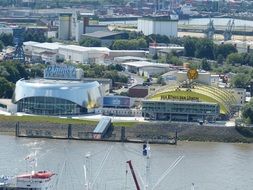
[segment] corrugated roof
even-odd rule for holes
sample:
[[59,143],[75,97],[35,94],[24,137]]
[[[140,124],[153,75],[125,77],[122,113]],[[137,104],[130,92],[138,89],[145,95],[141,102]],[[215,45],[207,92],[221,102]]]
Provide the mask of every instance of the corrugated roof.
[[105,117],[101,119],[95,129],[94,129],[93,133],[101,133],[101,135],[104,131],[105,130],[107,129],[109,123],[110,125],[111,121],[111,118],[109,117]]

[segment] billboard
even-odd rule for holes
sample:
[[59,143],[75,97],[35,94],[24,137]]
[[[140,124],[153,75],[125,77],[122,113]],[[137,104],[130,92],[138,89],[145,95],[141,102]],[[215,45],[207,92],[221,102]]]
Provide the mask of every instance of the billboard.
[[130,99],[129,97],[117,96],[105,96],[107,97],[103,97],[103,107],[107,107],[120,108],[130,108]]

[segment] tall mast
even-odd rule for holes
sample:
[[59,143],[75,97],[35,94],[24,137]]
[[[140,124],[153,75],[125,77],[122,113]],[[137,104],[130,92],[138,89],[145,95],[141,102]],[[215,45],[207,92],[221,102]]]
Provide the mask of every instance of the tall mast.
[[90,159],[91,155],[89,152],[85,155],[85,165],[83,166],[84,168],[85,186],[85,190],[91,190],[91,184],[89,180],[91,179],[91,163]]
[[136,190],[140,190],[140,188],[139,184],[137,180],[137,178],[134,171],[131,161],[130,159],[129,161],[125,162],[128,163],[133,177],[136,187]]
[[146,153],[147,151],[146,160],[146,179],[145,190],[148,190],[149,188],[150,174],[150,162],[151,152],[149,143],[147,141],[146,148]]

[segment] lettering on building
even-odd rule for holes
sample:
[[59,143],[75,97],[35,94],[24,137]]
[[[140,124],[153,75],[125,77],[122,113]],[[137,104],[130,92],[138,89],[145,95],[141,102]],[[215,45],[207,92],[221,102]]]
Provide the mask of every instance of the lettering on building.
[[173,100],[188,101],[186,100],[191,101],[199,101],[199,98],[197,97],[187,96],[183,96],[169,95],[162,95],[161,98],[161,100]]
[[64,65],[58,66],[60,65],[50,65],[52,66],[48,66],[44,71],[44,78],[51,79],[77,79],[77,77],[76,68],[72,66]]

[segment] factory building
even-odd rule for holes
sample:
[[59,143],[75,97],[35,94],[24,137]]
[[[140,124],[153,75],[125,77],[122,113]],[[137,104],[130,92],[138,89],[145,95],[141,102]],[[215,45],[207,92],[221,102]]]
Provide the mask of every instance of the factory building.
[[52,64],[56,63],[56,60],[58,56],[58,52],[59,48],[62,44],[60,43],[54,42],[56,43],[46,43],[48,42],[42,43],[32,41],[28,41],[23,43],[25,56],[26,61],[34,63],[47,63]]
[[172,37],[177,37],[178,29],[178,17],[174,15],[169,15],[171,16],[150,16],[139,18],[138,19],[138,30],[139,32],[143,32],[145,36],[149,35],[154,34],[164,35]]
[[153,63],[146,61],[135,61],[131,62],[127,62],[119,63],[123,66],[124,66],[127,71],[134,73],[136,73],[142,76],[151,77],[157,74],[161,74],[169,71],[170,69],[170,65],[166,64]]
[[74,45],[64,45],[60,43],[54,42],[56,43],[41,43],[31,41],[27,42],[24,42],[24,50],[27,62],[38,63],[42,63],[55,64],[57,59],[59,58],[63,58],[64,60],[69,61],[73,63],[84,63],[82,64],[91,63],[104,63],[104,59],[109,56],[109,54],[110,50],[108,48],[104,47],[86,47]]
[[59,47],[59,53],[60,57],[62,57],[67,61],[69,61],[73,63],[82,63],[91,64],[96,63],[100,64],[104,63],[104,61],[105,57],[109,55],[109,49],[105,47],[85,47],[74,45],[66,45],[68,46],[63,46]]

